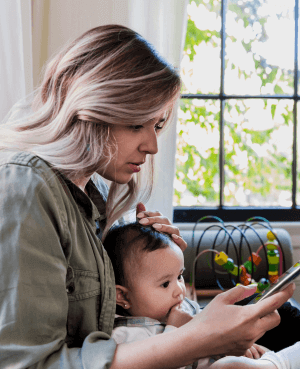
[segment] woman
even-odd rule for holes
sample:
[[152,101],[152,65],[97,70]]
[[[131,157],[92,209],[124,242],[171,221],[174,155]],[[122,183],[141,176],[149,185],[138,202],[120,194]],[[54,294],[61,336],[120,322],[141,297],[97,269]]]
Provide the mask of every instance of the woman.
[[[254,289],[239,287],[221,295],[190,323],[163,337],[157,336],[145,341],[117,346],[110,336],[113,325],[115,310],[114,277],[110,261],[97,235],[103,239],[114,222],[141,200],[140,194],[149,195],[152,182],[152,158],[157,152],[157,135],[169,120],[180,90],[180,80],[176,71],[156,54],[152,47],[140,36],[131,30],[120,26],[104,26],[90,30],[62,50],[47,67],[44,79],[33,104],[33,112],[25,119],[12,118],[0,127],[0,266],[0,349],[1,367],[24,368],[175,368],[189,364],[202,357],[219,354],[241,354],[268,330],[277,325],[280,320],[276,309],[292,295],[292,287],[265,302],[249,307],[233,306],[234,302],[252,294]],[[160,213],[146,213],[142,203],[137,210],[149,224],[158,224],[164,232],[175,234],[174,239],[183,248],[187,247],[177,231]],[[109,193],[100,176],[112,181]]]

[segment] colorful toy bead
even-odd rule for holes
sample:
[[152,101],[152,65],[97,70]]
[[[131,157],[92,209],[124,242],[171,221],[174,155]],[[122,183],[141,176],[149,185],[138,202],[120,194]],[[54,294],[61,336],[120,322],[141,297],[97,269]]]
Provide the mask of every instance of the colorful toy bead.
[[265,278],[261,278],[258,283],[257,290],[256,292],[258,293],[261,292],[270,286],[270,281]]
[[227,263],[228,257],[222,250],[218,255],[215,256],[215,259],[214,259],[217,264],[222,266],[223,265]]
[[233,260],[230,258],[228,258],[226,263],[222,265],[223,268],[228,271],[232,271],[233,270],[235,265]]
[[233,266],[235,267],[231,270],[229,270],[230,273],[236,276],[238,276],[238,266],[236,265]]
[[276,233],[274,233],[271,231],[270,230],[267,234],[267,237],[268,241],[272,241],[271,242],[276,240]]
[[[251,273],[252,271],[252,262],[248,260],[248,261],[245,262],[244,265],[248,272]],[[257,268],[256,267],[254,264],[253,267],[254,272],[255,272]]]
[[244,284],[243,285],[247,286],[248,285],[252,282],[251,277],[248,273],[245,275],[240,275],[240,282]]
[[269,272],[278,272],[278,264],[269,264]]
[[274,275],[278,275],[278,270],[276,271],[271,271],[269,270],[268,272],[269,276]]
[[240,267],[240,282],[244,284],[242,285],[249,285],[251,282],[251,278],[250,274],[248,274],[244,265],[243,265],[241,266]]
[[[257,266],[259,265],[262,259],[261,258],[259,255],[253,252],[252,251],[252,256],[254,265]],[[251,256],[249,256],[248,260],[251,261]]]
[[278,274],[276,275],[270,275],[269,277],[270,281],[272,284],[276,282],[277,281],[279,277]]

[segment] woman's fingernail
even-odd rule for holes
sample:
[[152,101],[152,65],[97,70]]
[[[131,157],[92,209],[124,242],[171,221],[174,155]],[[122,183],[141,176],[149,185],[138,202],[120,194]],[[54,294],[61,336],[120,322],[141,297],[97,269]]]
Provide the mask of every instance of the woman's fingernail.
[[149,223],[149,219],[145,218],[144,218],[140,220],[139,223],[144,225]]
[[139,218],[144,218],[145,216],[145,214],[143,213],[138,213],[136,217]]
[[163,225],[159,224],[156,223],[151,226],[156,229],[160,229],[163,227],[161,226]]
[[175,234],[172,234],[172,238],[176,239],[175,240],[179,239],[179,236]]

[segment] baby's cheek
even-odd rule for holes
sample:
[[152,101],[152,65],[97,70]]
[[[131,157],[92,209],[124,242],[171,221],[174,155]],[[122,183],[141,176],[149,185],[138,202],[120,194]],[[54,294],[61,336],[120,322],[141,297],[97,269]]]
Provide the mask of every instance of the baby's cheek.
[[185,298],[186,295],[186,288],[184,280],[182,283],[183,289],[183,294]]

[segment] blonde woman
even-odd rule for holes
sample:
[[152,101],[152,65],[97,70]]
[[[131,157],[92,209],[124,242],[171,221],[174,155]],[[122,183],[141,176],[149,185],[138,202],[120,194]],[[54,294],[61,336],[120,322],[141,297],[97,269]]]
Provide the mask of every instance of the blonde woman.
[[[0,368],[176,368],[189,364],[202,357],[220,354],[240,355],[268,330],[279,324],[280,319],[276,311],[292,294],[292,287],[256,306],[247,307],[235,306],[234,302],[252,294],[254,289],[238,287],[218,297],[200,314],[190,322],[175,331],[140,342],[117,345],[110,337],[113,326],[116,302],[113,269],[99,238],[104,239],[109,228],[127,211],[137,206],[140,219],[170,234],[183,250],[186,246],[176,228],[158,212],[146,212],[141,200],[150,194],[152,183],[153,156],[157,153],[157,137],[170,119],[180,88],[180,80],[176,71],[162,59],[142,37],[128,28],[112,25],[91,29],[62,50],[47,66],[44,79],[32,105],[32,112],[24,118],[17,118],[14,113],[0,129]],[[109,193],[101,177],[112,181]]]

